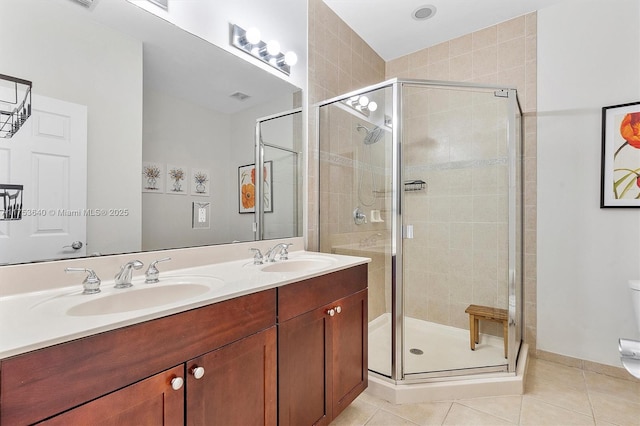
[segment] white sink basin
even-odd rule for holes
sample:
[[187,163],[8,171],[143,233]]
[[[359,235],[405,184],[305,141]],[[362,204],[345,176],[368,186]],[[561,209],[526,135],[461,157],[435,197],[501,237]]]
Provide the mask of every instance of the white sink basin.
[[318,258],[300,258],[296,259],[291,259],[270,264],[261,268],[261,271],[266,272],[299,272],[312,271],[330,267],[333,263],[330,259]]
[[216,278],[205,276],[161,276],[159,284],[146,284],[134,281],[134,286],[126,289],[104,288],[101,293],[93,295],[84,295],[77,293],[70,295],[61,295],[38,304],[33,308],[63,313],[69,316],[91,316],[121,313],[157,307],[178,302],[199,296],[224,286],[226,282]]

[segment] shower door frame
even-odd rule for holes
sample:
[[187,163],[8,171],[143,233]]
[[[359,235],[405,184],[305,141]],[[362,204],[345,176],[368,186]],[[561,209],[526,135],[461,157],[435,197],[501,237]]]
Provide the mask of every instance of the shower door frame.
[[[394,78],[369,86],[314,104],[316,119],[316,140],[319,163],[321,156],[319,152],[320,130],[320,111],[321,107],[337,103],[359,95],[389,87],[392,87],[392,141],[391,158],[392,196],[390,217],[392,221],[391,230],[391,339],[391,377],[369,370],[369,374],[374,374],[382,380],[398,384],[429,381],[429,379],[441,380],[447,377],[486,377],[487,372],[501,375],[516,375],[516,361],[522,344],[522,301],[517,298],[517,286],[520,286],[520,295],[522,295],[523,277],[522,264],[522,247],[516,251],[518,227],[520,227],[521,245],[523,240],[522,219],[517,220],[517,202],[522,203],[522,155],[523,125],[517,126],[517,117],[523,117],[516,89],[498,85],[484,85],[471,83],[398,78]],[[509,177],[508,202],[508,241],[508,356],[506,365],[481,367],[456,370],[405,374],[404,369],[404,299],[403,254],[404,226],[402,212],[404,197],[402,186],[404,179],[402,163],[402,140],[404,124],[402,120],[403,90],[404,85],[431,87],[443,87],[486,90],[493,90],[495,96],[508,98],[507,150]],[[317,250],[320,250],[320,232],[318,232]],[[319,209],[316,223],[321,224]],[[320,178],[318,178],[318,193],[320,193]]]
[[[255,171],[255,181],[261,183],[264,181],[263,171],[264,163],[264,148],[266,147],[283,151],[290,153],[296,157],[295,184],[296,188],[300,188],[300,178],[299,174],[300,164],[300,156],[302,152],[287,148],[263,142],[261,127],[263,123],[288,116],[303,113],[303,108],[300,107],[256,119],[254,143]],[[263,184],[255,185],[254,235],[254,241],[261,241],[264,237],[264,203],[262,194],[263,190]],[[300,230],[299,215],[299,199],[294,204],[295,211],[294,215],[296,222],[296,229]]]

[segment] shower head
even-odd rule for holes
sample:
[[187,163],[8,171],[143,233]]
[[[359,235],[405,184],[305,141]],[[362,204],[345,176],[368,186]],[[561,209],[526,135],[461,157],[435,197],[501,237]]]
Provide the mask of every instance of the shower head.
[[376,143],[380,140],[383,135],[384,130],[380,126],[376,126],[372,129],[368,129],[368,128],[358,123],[357,129],[358,131],[363,129],[366,131],[366,135],[364,139],[364,145],[372,145]]

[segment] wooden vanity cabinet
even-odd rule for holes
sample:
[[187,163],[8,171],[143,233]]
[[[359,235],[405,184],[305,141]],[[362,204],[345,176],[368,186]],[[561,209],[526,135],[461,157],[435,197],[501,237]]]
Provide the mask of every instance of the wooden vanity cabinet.
[[278,319],[279,337],[278,346],[279,404],[279,426],[316,425],[327,425],[367,387],[368,352],[367,347],[367,264],[281,287],[278,292]]
[[[97,424],[184,424],[186,418],[192,424],[217,424],[219,419],[225,419],[227,424],[242,424],[250,411],[251,415],[275,404],[277,389],[275,381],[276,363],[276,289],[271,289],[68,342],[9,358],[0,361],[0,425],[32,424],[47,419],[53,424],[95,424],[91,419],[100,419]],[[198,384],[191,372],[196,363],[205,367],[205,373]],[[173,391],[170,380],[180,376],[186,383],[177,391]],[[268,424],[275,424],[275,407],[271,412]],[[216,408],[198,411],[197,407],[210,405]],[[262,386],[244,386],[261,380]],[[84,417],[94,410],[93,417]],[[235,398],[234,405],[228,402]]]

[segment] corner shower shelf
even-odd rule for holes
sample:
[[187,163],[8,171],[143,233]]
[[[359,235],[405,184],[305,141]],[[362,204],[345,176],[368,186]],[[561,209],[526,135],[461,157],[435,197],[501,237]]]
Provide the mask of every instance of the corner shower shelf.
[[426,189],[426,182],[422,180],[414,180],[410,181],[405,181],[404,184],[404,189],[406,192],[413,191],[418,191]]
[[11,138],[22,126],[31,114],[31,96],[32,82],[18,78],[0,74],[0,138]]

